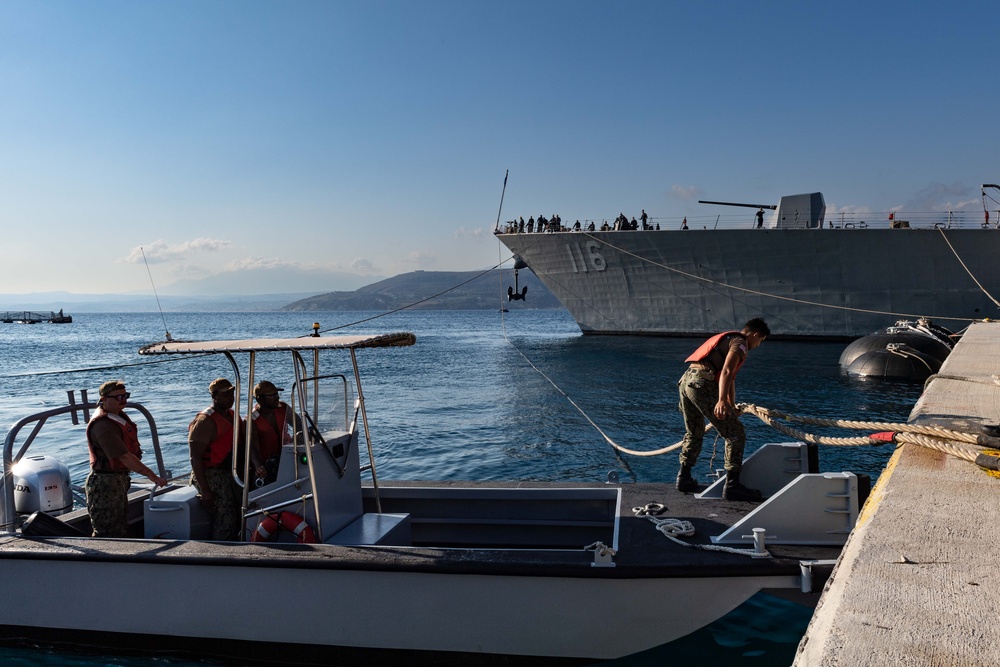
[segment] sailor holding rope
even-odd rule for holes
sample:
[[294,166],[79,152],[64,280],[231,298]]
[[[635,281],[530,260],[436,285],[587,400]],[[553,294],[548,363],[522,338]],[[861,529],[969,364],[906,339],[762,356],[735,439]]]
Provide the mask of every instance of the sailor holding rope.
[[691,365],[679,381],[679,408],[684,419],[686,432],[682,444],[680,458],[680,471],[677,477],[676,488],[684,493],[698,491],[698,481],[690,474],[702,448],[706,418],[725,440],[725,458],[726,480],[722,495],[726,500],[760,501],[761,493],[743,486],[739,481],[746,438],[745,430],[739,419],[740,413],[735,404],[735,378],[749,351],[759,346],[771,332],[763,318],[753,318],[747,322],[741,331],[729,331],[718,334],[708,340],[685,360]]

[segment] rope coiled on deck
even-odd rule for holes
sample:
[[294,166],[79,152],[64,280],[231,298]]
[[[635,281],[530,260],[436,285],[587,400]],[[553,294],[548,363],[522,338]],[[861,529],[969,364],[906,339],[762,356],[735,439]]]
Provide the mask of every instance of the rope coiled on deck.
[[754,549],[743,549],[712,544],[701,544],[684,542],[677,537],[684,536],[689,537],[695,535],[696,530],[692,522],[685,520],[668,517],[662,517],[657,516],[666,510],[666,506],[661,503],[651,502],[642,507],[633,507],[632,511],[637,518],[646,518],[654,524],[656,530],[672,541],[682,546],[705,551],[711,551],[736,554],[758,558],[771,558],[770,554],[766,551],[760,552]]

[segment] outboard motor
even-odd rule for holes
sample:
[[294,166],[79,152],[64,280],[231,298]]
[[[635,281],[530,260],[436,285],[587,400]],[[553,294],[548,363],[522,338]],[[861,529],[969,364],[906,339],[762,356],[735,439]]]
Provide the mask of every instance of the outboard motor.
[[40,511],[56,516],[73,510],[73,498],[69,471],[67,466],[53,457],[46,455],[23,457],[13,468],[14,498],[16,513],[25,515]]

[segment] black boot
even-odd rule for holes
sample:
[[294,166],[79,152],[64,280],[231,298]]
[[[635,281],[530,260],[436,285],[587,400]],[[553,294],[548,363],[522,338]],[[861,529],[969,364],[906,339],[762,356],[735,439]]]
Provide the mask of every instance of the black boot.
[[983,425],[980,430],[984,434],[990,437],[1000,437],[1000,425]]
[[727,470],[726,479],[722,495],[724,499],[732,501],[758,502],[762,500],[762,495],[759,490],[750,489],[742,485],[739,480],[741,469]]
[[689,493],[697,491],[699,487],[699,482],[691,475],[691,466],[685,465],[681,465],[676,481],[676,489],[682,492]]

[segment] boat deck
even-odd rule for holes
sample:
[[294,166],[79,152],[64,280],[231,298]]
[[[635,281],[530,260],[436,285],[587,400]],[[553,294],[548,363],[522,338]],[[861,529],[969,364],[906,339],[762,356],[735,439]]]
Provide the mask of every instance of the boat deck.
[[[799,576],[799,560],[837,558],[839,547],[766,545],[773,558],[752,558],[746,555],[693,549],[679,545],[659,533],[651,521],[633,515],[632,508],[655,502],[668,506],[660,516],[688,520],[695,526],[696,535],[680,539],[691,544],[711,544],[710,536],[719,534],[757,505],[696,497],[678,492],[669,484],[559,484],[524,482],[383,482],[380,487],[385,495],[396,489],[427,487],[457,489],[562,488],[621,489],[619,533],[615,567],[593,567],[594,553],[583,549],[589,544],[581,543],[574,548],[500,548],[438,547],[422,545],[415,539],[415,546],[346,546],[303,544],[267,544],[145,539],[103,539],[99,538],[0,536],[0,559],[103,560],[115,562],[179,562],[203,565],[221,564],[254,567],[283,567],[448,573],[517,574],[533,576],[559,575],[577,577],[628,578],[659,576],[699,577],[712,576]],[[605,543],[612,546],[611,536]]]

